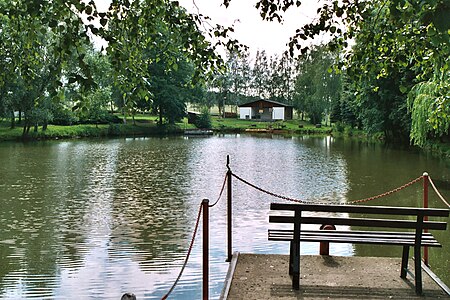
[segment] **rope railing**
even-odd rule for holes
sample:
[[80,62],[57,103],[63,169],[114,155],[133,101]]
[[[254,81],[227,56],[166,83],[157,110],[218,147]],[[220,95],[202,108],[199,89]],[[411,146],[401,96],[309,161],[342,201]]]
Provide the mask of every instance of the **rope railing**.
[[[203,205],[200,205],[192,237],[186,256],[185,260],[182,266],[178,276],[173,284],[169,290],[160,300],[164,300],[168,298],[169,296],[173,291],[181,278],[181,277],[188,262],[195,240],[202,212]],[[214,203],[210,205],[209,204],[206,206],[210,208],[213,207],[219,202],[222,197],[225,187],[227,180],[227,176],[225,175],[223,183],[217,199]]]
[[339,202],[317,202],[307,201],[289,197],[274,193],[262,188],[255,185],[233,173],[232,176],[244,183],[262,192],[274,197],[285,200],[299,203],[310,204],[351,204],[367,202],[373,200],[381,198],[387,196],[404,189],[422,180],[423,176],[421,176],[399,187],[387,192],[371,197],[358,200],[350,201],[345,203]]
[[[423,175],[401,186],[387,192],[374,196],[358,200],[350,201],[345,203],[339,202],[319,202],[307,201],[290,197],[289,197],[272,192],[258,186],[248,181],[233,173],[229,169],[225,176],[217,199],[213,204],[209,205],[209,201],[205,200],[200,206],[197,217],[190,244],[185,259],[178,276],[169,290],[161,299],[164,300],[168,298],[175,288],[178,283],[189,260],[198,230],[202,210],[204,209],[204,223],[208,213],[208,208],[213,207],[219,202],[223,195],[226,184],[229,180],[229,186],[231,183],[231,176],[245,184],[259,191],[271,196],[281,199],[294,202],[306,204],[339,204],[343,205],[367,202],[373,200],[388,196],[404,189],[424,179]],[[430,177],[428,177],[430,183],[433,189],[441,201],[450,208],[449,204],[441,194]],[[231,241],[229,247],[231,249]]]
[[221,190],[220,191],[219,195],[217,199],[213,204],[209,205],[209,207],[213,207],[218,203],[222,196],[227,180],[227,174],[225,174],[224,179]]
[[176,286],[181,277],[186,266],[188,262],[195,240],[198,229],[198,227],[202,210],[203,205],[200,205],[195,226],[194,229],[192,237],[186,256],[185,260],[182,266],[178,276],[173,284],[169,290],[160,300],[164,300],[168,298],[168,297],[172,292]]
[[302,200],[285,196],[274,193],[257,186],[244,179],[233,173],[232,174],[233,178],[234,177],[245,184],[246,184],[253,188],[271,196],[285,200],[301,203],[309,203],[306,201]]
[[450,205],[449,204],[441,194],[437,188],[436,187],[434,183],[431,178],[430,176],[429,178],[429,182],[440,200],[448,207],[450,208]]
[[402,190],[422,180],[423,178],[423,176],[421,176],[399,187],[387,192],[374,196],[363,199],[346,202],[349,204],[360,203],[366,202],[384,197],[390,195],[394,193]]

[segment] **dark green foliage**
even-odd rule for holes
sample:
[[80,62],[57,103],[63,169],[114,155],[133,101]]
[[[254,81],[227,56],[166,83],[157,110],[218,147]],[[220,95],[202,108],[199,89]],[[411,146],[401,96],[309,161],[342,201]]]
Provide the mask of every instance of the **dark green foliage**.
[[150,80],[150,90],[152,94],[152,103],[151,105],[152,111],[160,117],[159,122],[161,126],[164,118],[171,124],[180,121],[186,114],[186,109],[185,98],[189,92],[190,88],[190,81],[192,78],[192,66],[186,61],[180,60],[176,69],[176,70],[167,71],[167,62],[160,60],[162,61],[149,65],[149,72],[153,75]]
[[[361,126],[369,132],[381,131],[390,139],[407,139],[409,134],[412,142],[421,145],[431,139],[444,138],[449,135],[449,119],[450,95],[445,87],[439,84],[448,82],[450,73],[450,3],[446,0],[418,1],[397,0],[379,1],[345,1],[323,1],[313,21],[298,29],[289,43],[289,52],[293,57],[297,50],[303,55],[307,54],[309,49],[303,41],[311,40],[325,32],[332,37],[328,47],[332,50],[338,49],[343,58],[339,65],[344,72],[345,84],[341,101],[333,105],[333,119],[354,126]],[[281,21],[285,12],[291,7],[301,7],[301,1],[287,1],[265,0],[258,1],[256,5],[263,19]],[[297,99],[296,106],[302,111],[309,107],[303,99]],[[424,94],[426,87],[440,87],[429,94]],[[348,48],[350,39],[354,45],[350,52]],[[410,113],[407,108],[407,99],[409,93],[409,99]],[[223,0],[224,5],[228,5],[232,0]]]
[[212,126],[211,117],[208,109],[202,109],[202,110],[201,114],[197,117],[194,125],[198,128],[205,129],[210,129]]
[[97,111],[90,111],[90,113],[83,116],[79,118],[78,124],[108,124],[112,123],[114,124],[121,123],[121,122],[120,118],[104,110],[99,110]]
[[323,46],[319,46],[298,61],[298,74],[295,82],[294,99],[294,106],[298,112],[304,113],[309,117],[312,124],[320,124],[325,116],[331,113],[333,106],[336,106],[339,101],[341,90],[341,80],[340,75],[332,71],[332,66],[337,62],[336,55],[330,52]]
[[[125,114],[136,112],[138,102],[148,102],[147,109],[157,101],[160,115],[171,124],[185,115],[185,99],[202,96],[202,89],[192,84],[193,81],[200,82],[207,77],[211,70],[221,65],[221,58],[215,54],[214,49],[201,33],[198,27],[201,20],[200,16],[190,15],[176,2],[165,0],[130,1],[124,0],[113,1],[107,13],[98,13],[94,1],[87,2],[75,0],[18,1],[0,1],[0,18],[2,25],[0,32],[0,112],[2,117],[13,117],[13,112],[22,111],[25,118],[24,134],[28,133],[31,126],[45,125],[53,119],[56,124],[73,124],[78,116],[82,122],[104,123],[113,121],[105,111],[119,106]],[[162,87],[160,98],[150,94],[150,82],[172,79],[177,71],[188,72],[174,89]],[[93,51],[89,37],[90,33],[103,37],[108,43],[106,51],[99,52]],[[163,75],[155,80],[148,65],[163,63]],[[215,28],[217,34],[222,35],[230,28]],[[239,46],[230,40],[229,47]],[[80,19],[79,15],[84,15],[88,21]],[[100,28],[95,20],[100,21]],[[15,120],[11,118],[13,126]]]
[[52,111],[53,119],[51,123],[51,124],[58,125],[63,125],[67,126],[77,124],[79,120],[79,119],[76,115],[71,109],[65,108],[64,108],[62,104],[57,104],[52,107]]

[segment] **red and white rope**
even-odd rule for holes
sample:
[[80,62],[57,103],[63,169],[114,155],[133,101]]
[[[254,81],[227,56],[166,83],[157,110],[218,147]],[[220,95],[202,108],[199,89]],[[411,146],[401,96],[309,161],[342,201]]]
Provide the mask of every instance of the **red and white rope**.
[[440,193],[436,187],[434,183],[431,178],[432,177],[428,177],[429,179],[429,181],[433,189],[440,199],[446,206],[450,208],[450,205],[449,204],[445,199]]

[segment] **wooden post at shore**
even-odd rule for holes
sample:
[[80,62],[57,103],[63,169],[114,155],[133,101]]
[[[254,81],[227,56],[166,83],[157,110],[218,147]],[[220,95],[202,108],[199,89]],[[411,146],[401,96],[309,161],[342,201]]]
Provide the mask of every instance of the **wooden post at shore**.
[[205,198],[202,202],[203,216],[203,279],[202,300],[209,300],[209,200]]
[[227,156],[227,169],[228,167],[227,176],[227,242],[228,240],[227,247],[227,257],[226,261],[231,263],[232,255],[232,172],[229,166],[230,162],[230,158],[228,154]]
[[[424,208],[428,208],[428,194],[429,180],[429,176],[427,172],[424,172],[423,175],[423,206]],[[424,254],[423,260],[426,266],[429,266],[429,257],[428,248],[426,245],[424,248]],[[424,219],[425,222],[428,221],[428,216],[425,216]],[[427,233],[428,231],[428,229],[424,229],[424,232]]]

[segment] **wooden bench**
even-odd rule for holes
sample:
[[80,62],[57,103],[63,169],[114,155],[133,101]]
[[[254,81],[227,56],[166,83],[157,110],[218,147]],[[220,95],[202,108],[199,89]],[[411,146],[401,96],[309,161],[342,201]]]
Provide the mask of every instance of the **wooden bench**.
[[[400,277],[406,279],[410,246],[414,248],[415,286],[417,295],[422,294],[421,251],[421,247],[425,246],[432,247],[442,247],[432,234],[423,232],[429,230],[446,230],[447,222],[427,221],[427,217],[449,217],[449,209],[413,208],[397,207],[341,205],[271,203],[270,210],[275,211],[291,211],[290,215],[282,214],[269,216],[269,223],[282,223],[293,224],[293,229],[268,229],[268,239],[275,241],[290,241],[290,254],[289,273],[292,277],[292,285],[294,289],[298,290],[300,286],[300,242],[323,242],[365,244],[392,245],[403,246],[403,250]],[[338,226],[342,225],[362,227],[366,230],[304,230],[300,227],[303,224],[332,225]],[[350,214],[350,216],[336,216],[330,217],[330,214],[322,215],[317,213]],[[373,231],[375,228],[385,228],[392,231]],[[352,214],[362,215],[364,217],[356,217]],[[391,219],[384,219],[387,215]]]

